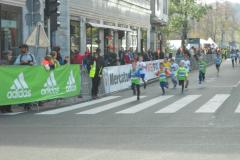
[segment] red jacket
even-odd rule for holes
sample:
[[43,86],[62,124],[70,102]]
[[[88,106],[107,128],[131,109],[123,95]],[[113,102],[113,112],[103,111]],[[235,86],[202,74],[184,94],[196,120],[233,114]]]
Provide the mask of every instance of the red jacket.
[[74,56],[74,64],[79,64],[79,61],[81,65],[82,63],[82,59],[87,57],[89,55],[89,51],[84,55],[78,55],[78,54]]
[[129,64],[130,60],[130,57],[127,55],[126,54],[124,58],[126,63]]

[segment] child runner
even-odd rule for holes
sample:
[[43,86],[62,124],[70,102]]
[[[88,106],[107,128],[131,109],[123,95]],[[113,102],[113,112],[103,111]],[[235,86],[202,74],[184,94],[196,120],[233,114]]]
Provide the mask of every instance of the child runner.
[[234,56],[236,65],[237,67],[237,64],[238,54],[236,50]]
[[160,85],[162,89],[163,93],[161,94],[164,95],[165,94],[165,90],[164,87],[168,88],[167,78],[166,77],[168,76],[169,72],[164,68],[164,64],[162,63],[160,63],[160,69],[156,74],[156,76],[159,76]]
[[175,78],[178,74],[179,85],[182,85],[182,89],[181,93],[184,93],[184,80],[185,80],[187,84],[187,80],[188,74],[187,70],[184,65],[184,62],[180,62],[180,66],[175,74]]
[[137,66],[135,62],[133,60],[132,64],[132,68],[134,69],[130,70],[129,79],[131,79],[132,85],[133,94],[135,95],[136,94],[135,85],[137,88],[137,100],[141,99],[139,98],[140,94],[140,78],[138,77],[141,77],[141,73],[140,72],[137,68]]
[[164,61],[163,64],[165,69],[169,72],[171,68],[171,65],[168,61],[168,57],[164,57]]
[[176,88],[177,84],[177,80],[175,78],[175,74],[177,70],[179,67],[179,65],[175,63],[174,64],[174,59],[171,59],[171,78],[173,85],[174,83],[174,88]]
[[140,55],[139,57],[139,61],[137,62],[137,66],[140,71],[142,80],[144,83],[144,90],[146,87],[145,75],[146,71],[146,64],[147,63],[143,62],[143,56]]
[[[190,60],[189,62],[188,57],[187,55],[184,55],[184,60],[181,60],[180,63],[180,65],[182,61],[184,63],[184,67],[187,71],[189,73]],[[189,79],[188,81],[187,79],[185,88],[187,88],[189,84]]]
[[220,54],[217,54],[217,56],[214,60],[215,64],[216,64],[216,68],[218,72],[217,73],[217,77],[219,74],[220,68],[221,62],[222,64],[222,59],[220,58]]
[[203,58],[201,57],[200,56],[198,64],[199,68],[199,83],[200,85],[203,81],[204,83],[205,78],[206,68],[206,64],[207,63],[203,62]]
[[234,58],[235,60],[234,52],[232,52],[230,56],[230,57],[232,61],[232,66],[234,69]]

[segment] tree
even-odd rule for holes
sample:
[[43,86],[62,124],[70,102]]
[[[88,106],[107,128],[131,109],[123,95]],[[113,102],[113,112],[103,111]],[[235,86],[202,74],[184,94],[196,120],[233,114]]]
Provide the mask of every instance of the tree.
[[207,14],[207,11],[211,9],[211,6],[208,6],[201,3],[199,4],[195,1],[197,0],[170,0],[169,3],[169,11],[168,16],[169,14],[169,20],[170,24],[168,27],[164,27],[162,30],[162,32],[168,33],[168,34],[173,32],[177,33],[181,35],[182,45],[183,50],[185,51],[186,45],[185,47],[184,42],[187,38],[188,29],[189,31],[191,28],[191,26],[189,22],[190,18],[192,20],[196,19],[198,23],[202,16]]

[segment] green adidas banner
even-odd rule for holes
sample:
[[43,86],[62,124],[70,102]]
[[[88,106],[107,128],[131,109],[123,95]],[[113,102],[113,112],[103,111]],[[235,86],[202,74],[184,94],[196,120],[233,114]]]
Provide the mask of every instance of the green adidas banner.
[[21,67],[7,66],[6,67],[0,66],[0,76],[1,74],[0,83],[0,106],[3,105],[18,104],[30,102],[40,101],[49,99],[70,97],[78,95],[80,92],[80,69],[79,65],[66,65],[57,68],[54,70],[46,71],[43,66],[25,66]]

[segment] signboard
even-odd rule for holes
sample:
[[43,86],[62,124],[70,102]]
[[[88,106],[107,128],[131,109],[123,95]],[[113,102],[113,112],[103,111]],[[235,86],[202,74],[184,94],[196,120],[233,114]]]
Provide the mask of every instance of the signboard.
[[187,43],[190,44],[200,44],[200,38],[188,38]]
[[87,18],[86,20],[87,22],[100,24],[100,20],[96,20]]
[[70,97],[78,95],[80,92],[80,69],[79,65],[67,65],[56,68],[55,70],[46,71],[44,66],[24,66],[18,67],[8,66],[4,67],[0,66],[0,74],[5,77],[0,79],[0,90],[1,88],[0,97],[0,105],[8,105],[25,103],[32,102],[40,101],[49,99]]
[[115,23],[109,22],[104,21],[104,25],[113,26],[115,26]]

